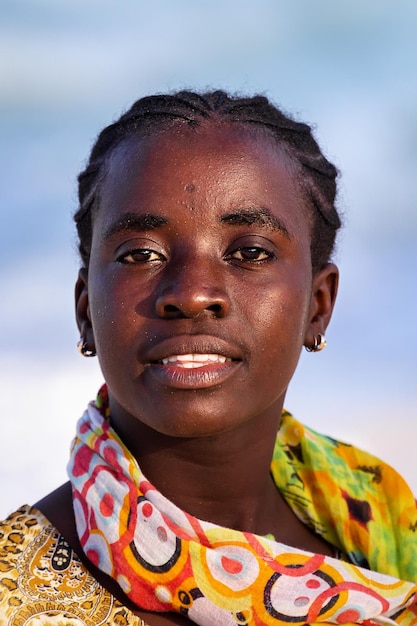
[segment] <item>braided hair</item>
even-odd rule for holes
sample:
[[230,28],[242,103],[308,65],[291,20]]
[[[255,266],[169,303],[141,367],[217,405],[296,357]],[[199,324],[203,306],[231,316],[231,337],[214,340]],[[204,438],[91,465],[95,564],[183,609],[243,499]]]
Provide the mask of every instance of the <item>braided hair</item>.
[[107,159],[114,149],[125,139],[133,135],[148,136],[184,123],[189,127],[197,127],[205,123],[237,123],[262,128],[275,139],[278,145],[284,149],[296,166],[296,176],[312,218],[311,256],[313,272],[317,272],[328,262],[334,248],[336,234],[342,223],[335,205],[337,169],[324,156],[312,134],[310,126],[296,121],[286,115],[262,95],[241,98],[230,95],[223,91],[218,90],[201,94],[185,91],[164,95],[153,95],[140,99],[114,123],[106,127],[99,135],[92,149],[87,168],[78,176],[79,206],[74,216],[79,240],[79,251],[83,265],[88,268],[92,238],[92,218],[100,203],[100,187],[105,177]]

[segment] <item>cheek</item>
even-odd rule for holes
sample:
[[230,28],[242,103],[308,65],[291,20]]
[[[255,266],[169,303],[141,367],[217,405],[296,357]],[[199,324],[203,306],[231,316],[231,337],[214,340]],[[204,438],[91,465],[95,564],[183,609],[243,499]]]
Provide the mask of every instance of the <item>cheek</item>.
[[289,349],[295,340],[303,340],[309,317],[311,286],[305,278],[305,273],[298,277],[293,275],[291,280],[277,280],[276,284],[259,290],[253,295],[253,316],[252,323],[255,329],[260,329],[267,340],[268,336],[272,340],[279,337],[280,352],[284,347],[287,339]]
[[282,292],[279,297],[271,297],[265,303],[266,309],[265,314],[260,316],[259,326],[262,330],[257,335],[257,362],[265,374],[259,384],[265,386],[261,394],[268,398],[268,392],[275,396],[284,393],[290,382],[298,363],[303,345],[308,322],[308,314],[309,308],[307,299],[304,292],[299,291],[298,294],[293,291],[287,294]]
[[89,299],[91,319],[98,353],[104,350],[117,350],[126,345],[136,333],[140,318],[139,310],[141,307],[136,288],[129,282],[121,283],[118,279],[117,270],[110,272],[93,274],[89,288]]

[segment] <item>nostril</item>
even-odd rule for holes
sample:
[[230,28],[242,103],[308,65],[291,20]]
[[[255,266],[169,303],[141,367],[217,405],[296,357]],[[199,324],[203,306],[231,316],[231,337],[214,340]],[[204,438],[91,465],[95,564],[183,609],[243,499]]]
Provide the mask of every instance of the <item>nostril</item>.
[[222,305],[218,303],[215,303],[207,307],[207,310],[211,311],[217,315],[218,315],[222,314],[223,310],[223,306]]
[[174,305],[168,304],[167,303],[164,307],[164,311],[167,313],[175,313],[179,312],[179,308]]

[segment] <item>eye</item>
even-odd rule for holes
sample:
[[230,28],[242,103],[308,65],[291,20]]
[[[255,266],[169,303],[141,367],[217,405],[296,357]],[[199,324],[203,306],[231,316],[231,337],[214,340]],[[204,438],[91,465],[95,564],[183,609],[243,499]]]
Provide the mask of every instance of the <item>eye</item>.
[[117,258],[117,262],[124,264],[130,264],[153,263],[158,262],[164,259],[163,255],[153,250],[146,248],[138,248],[124,253]]
[[275,258],[275,255],[271,252],[259,246],[247,246],[243,247],[240,247],[231,253],[227,255],[227,260],[234,260],[253,263],[262,263],[266,262],[271,259]]

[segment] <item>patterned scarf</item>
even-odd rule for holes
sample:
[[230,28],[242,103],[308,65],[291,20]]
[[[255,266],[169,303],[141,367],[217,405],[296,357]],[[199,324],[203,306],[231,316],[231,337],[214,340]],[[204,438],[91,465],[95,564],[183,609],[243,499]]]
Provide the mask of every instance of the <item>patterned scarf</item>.
[[200,626],[251,626],[326,622],[338,624],[365,622],[367,626],[384,623],[417,624],[417,585],[403,580],[417,581],[417,515],[415,502],[407,486],[389,466],[354,448],[322,436],[304,427],[285,411],[276,443],[271,469],[276,484],[296,514],[318,533],[345,552],[353,562],[370,567],[379,573],[336,559],[299,550],[257,535],[221,527],[191,516],[171,503],[147,481],[136,461],[109,425],[106,387],[102,387],[95,403],[91,403],[78,424],[68,469],[73,488],[74,513],[81,545],[91,562],[114,579],[137,606],[152,611],[178,611]]

